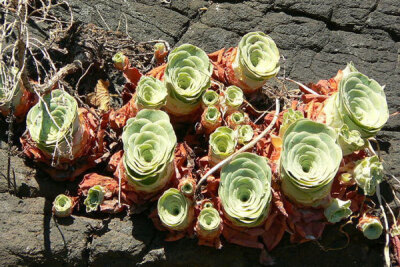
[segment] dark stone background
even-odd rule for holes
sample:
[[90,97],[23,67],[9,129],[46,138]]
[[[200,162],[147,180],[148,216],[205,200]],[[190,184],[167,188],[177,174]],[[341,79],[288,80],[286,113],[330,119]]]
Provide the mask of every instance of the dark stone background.
[[[358,69],[386,86],[386,94],[391,114],[400,110],[400,42],[400,0],[329,0],[225,1],[173,0],[169,3],[153,0],[110,0],[84,1],[70,0],[75,19],[87,23],[93,23],[106,29],[124,31],[137,41],[147,41],[155,39],[166,39],[172,46],[188,42],[201,47],[207,52],[236,45],[242,35],[250,31],[258,30],[268,33],[274,39],[285,58],[284,68],[288,77],[305,83],[330,78],[349,61],[353,61]],[[90,217],[80,213],[68,219],[56,220],[51,216],[51,203],[57,194],[73,191],[78,182],[70,183],[55,183],[20,157],[14,156],[11,163],[16,173],[16,196],[9,195],[6,180],[0,176],[0,265],[5,266],[28,265],[68,266],[72,265],[87,266],[132,265],[145,266],[258,266],[259,251],[228,244],[221,250],[197,246],[197,240],[186,239],[171,243],[163,242],[164,234],[156,231],[145,214],[131,217],[116,216]],[[346,246],[346,237],[339,232],[338,225],[327,228],[321,243],[311,242],[299,245],[290,244],[287,236],[271,254],[278,266],[383,266],[383,238],[376,241],[368,241],[350,225],[343,229],[351,235],[351,242]],[[380,143],[386,168],[393,175],[400,177],[400,116],[392,116],[387,125],[377,137]],[[7,146],[3,141],[0,145],[0,172],[5,175],[7,168]],[[2,122],[0,133],[4,138],[6,125]],[[344,249],[324,251],[322,247]],[[395,207],[394,199],[386,199]],[[388,181],[396,187],[394,181]],[[128,25],[126,30],[125,19]]]

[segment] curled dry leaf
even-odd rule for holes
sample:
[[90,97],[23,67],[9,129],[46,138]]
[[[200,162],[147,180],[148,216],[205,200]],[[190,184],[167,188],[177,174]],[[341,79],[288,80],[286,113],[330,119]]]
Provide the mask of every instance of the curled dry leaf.
[[99,79],[97,83],[95,88],[95,92],[91,93],[89,93],[87,97],[90,104],[91,105],[97,107],[100,112],[106,112],[110,110],[110,106],[111,98],[108,88],[110,84],[109,81],[105,81],[101,79]]

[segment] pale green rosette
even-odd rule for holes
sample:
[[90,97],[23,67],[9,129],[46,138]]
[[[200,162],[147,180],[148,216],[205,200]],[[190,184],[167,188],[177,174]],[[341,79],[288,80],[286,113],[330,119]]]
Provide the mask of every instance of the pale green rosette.
[[245,152],[238,155],[228,164],[223,167],[221,171],[221,178],[218,192],[221,202],[223,208],[224,214],[234,225],[244,227],[255,227],[260,225],[264,222],[268,215],[272,196],[271,191],[271,171],[266,158],[250,153]]
[[205,90],[210,87],[210,78],[212,74],[213,67],[206,53],[201,49],[193,45],[187,44],[183,44],[171,52],[168,57],[168,63],[165,70],[164,79],[165,84],[168,91],[168,95],[166,108],[168,112],[177,116],[189,115],[199,107],[201,103],[201,97]]
[[221,113],[218,108],[215,107],[215,106],[211,106],[207,108],[206,111],[204,118],[207,123],[212,124],[218,123],[221,117]]
[[135,100],[136,105],[139,110],[144,109],[159,109],[166,104],[167,95],[167,90],[163,83],[159,80],[155,78],[147,76],[142,76],[136,88],[136,102]]
[[374,217],[370,218],[359,225],[359,229],[360,229],[365,237],[371,240],[373,240],[378,239],[381,235],[383,231],[383,227],[381,221],[376,218],[372,218]]
[[359,131],[362,138],[366,138],[374,136],[384,125],[388,121],[389,113],[386,98],[383,87],[374,80],[359,72],[354,68],[345,68],[348,70],[344,74],[339,84],[339,91],[328,100],[324,109],[326,116],[326,123],[332,127],[339,128],[344,124],[348,125],[350,131],[355,130]]
[[210,160],[212,164],[215,164],[226,158],[234,152],[237,144],[237,132],[232,129],[226,126],[222,126],[217,128],[210,136],[209,143],[210,147],[209,151],[210,155]]
[[382,164],[377,156],[373,156],[371,157],[367,157],[357,162],[355,167],[353,171],[353,176],[357,183],[359,187],[363,189],[365,195],[369,195],[370,196],[374,195],[376,190],[376,186],[383,181],[383,168]]
[[159,198],[157,208],[158,214],[161,221],[164,226],[171,230],[178,231],[182,231],[188,228],[193,219],[193,208],[190,200],[185,197],[178,189],[174,188],[170,188]]
[[251,32],[242,37],[241,41],[239,42],[237,54],[232,66],[238,79],[244,83],[253,91],[263,86],[267,80],[277,75],[280,69],[279,61],[280,57],[279,51],[274,41],[269,36],[262,32]]
[[242,105],[244,101],[244,97],[242,89],[236,86],[228,86],[224,94],[225,100],[225,102],[224,103],[227,108],[227,112],[236,110]]
[[211,236],[219,232],[222,224],[222,221],[218,212],[215,208],[211,207],[204,207],[200,212],[198,218],[198,231],[201,236]]
[[219,103],[219,96],[216,91],[210,90],[206,90],[203,95],[202,98],[202,102],[204,110],[206,107],[215,106]]
[[351,200],[343,201],[337,198],[333,198],[331,201],[330,205],[324,210],[324,214],[327,219],[330,223],[336,223],[340,221],[349,217],[352,213],[351,208],[350,210]]
[[239,126],[244,124],[246,123],[248,118],[246,114],[243,112],[239,111],[235,111],[230,115],[229,116],[227,120],[228,125],[232,128],[235,129]]
[[279,136],[282,137],[284,137],[283,136],[290,125],[299,120],[304,118],[304,116],[302,112],[300,111],[296,111],[290,108],[283,114],[283,120],[279,130]]
[[52,91],[48,94],[34,106],[30,110],[27,116],[27,128],[33,141],[37,144],[38,148],[44,152],[52,154],[57,146],[57,156],[61,158],[66,158],[74,154],[72,150],[72,141],[75,133],[79,130],[80,126],[77,101],[70,95],[64,91],[56,89]]
[[73,202],[71,198],[63,194],[59,194],[55,199],[53,203],[53,212],[56,217],[67,217],[71,215],[72,214],[73,206]]
[[254,135],[254,131],[252,127],[249,125],[240,125],[237,130],[238,134],[238,143],[243,145],[251,141]]
[[97,211],[98,207],[103,203],[104,198],[105,190],[102,186],[98,185],[91,187],[88,191],[88,193],[86,199],[84,200],[84,204],[86,207],[86,212],[88,212]]
[[123,131],[122,138],[124,149],[123,163],[126,173],[127,182],[138,191],[147,192],[155,192],[163,188],[170,179],[173,174],[174,170],[173,162],[174,158],[174,152],[177,141],[176,135],[170,122],[169,117],[165,112],[158,110],[143,109],[139,111],[135,118],[129,119]]
[[344,156],[348,155],[356,151],[358,151],[362,149],[366,146],[365,140],[361,138],[361,133],[360,135],[359,131],[355,130],[350,131],[347,125],[345,123],[340,129],[338,135],[338,142],[342,149],[343,155]]
[[7,115],[11,108],[14,110],[20,104],[23,93],[21,89],[20,83],[17,76],[18,72],[18,68],[12,68],[9,70],[4,67],[0,63],[0,112],[7,113]]
[[335,130],[323,124],[312,121],[308,119],[301,119],[292,124],[286,131],[283,138],[283,146],[281,154],[281,175],[283,192],[294,202],[307,206],[317,206],[321,204],[320,201],[329,196],[333,180],[338,170],[342,157],[342,152],[337,142],[337,135]]

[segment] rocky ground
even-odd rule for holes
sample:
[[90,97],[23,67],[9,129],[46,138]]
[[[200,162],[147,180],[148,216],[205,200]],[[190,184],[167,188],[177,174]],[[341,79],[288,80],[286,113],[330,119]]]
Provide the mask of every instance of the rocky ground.
[[[189,41],[209,52],[225,47],[236,45],[241,36],[250,31],[258,30],[268,33],[276,42],[285,59],[281,74],[302,82],[313,82],[331,77],[348,62],[352,60],[360,71],[374,78],[381,84],[386,84],[386,94],[391,114],[400,110],[400,3],[396,0],[332,0],[328,1],[314,0],[205,1],[199,0],[173,0],[169,2],[156,0],[109,0],[87,1],[69,0],[75,20],[95,24],[107,30],[118,30],[129,35],[136,41],[167,40],[172,47]],[[0,127],[0,173],[0,264],[4,266],[27,265],[67,266],[71,265],[86,266],[122,265],[155,266],[258,266],[259,251],[228,244],[220,250],[197,246],[196,240],[185,239],[172,243],[163,242],[164,234],[156,231],[146,213],[132,217],[118,216],[92,217],[79,213],[68,219],[57,220],[51,216],[51,202],[58,193],[73,192],[78,182],[70,183],[58,183],[49,179],[30,162],[19,157],[17,152],[11,159],[11,165],[15,172],[15,181],[11,186],[11,195],[5,178],[7,167],[6,123],[2,121]],[[343,228],[351,237],[349,244],[339,230],[339,226],[329,227],[320,243],[310,242],[299,245],[290,244],[287,236],[271,254],[277,266],[383,266],[383,238],[377,241],[368,241],[350,225]],[[400,178],[400,115],[392,117],[378,137],[387,172]],[[397,207],[388,184],[383,184],[385,195],[392,207]],[[17,126],[16,133],[21,132],[24,126]],[[39,29],[36,35],[45,37]],[[396,188],[394,181],[388,181]],[[16,141],[15,148],[20,148]]]

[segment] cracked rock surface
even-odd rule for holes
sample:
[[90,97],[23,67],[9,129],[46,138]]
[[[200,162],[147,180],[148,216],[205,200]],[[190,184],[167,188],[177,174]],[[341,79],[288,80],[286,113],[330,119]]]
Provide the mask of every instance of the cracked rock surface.
[[[138,42],[159,39],[166,40],[173,46],[189,42],[202,48],[207,52],[236,45],[242,35],[250,31],[259,30],[268,33],[275,41],[285,59],[280,74],[305,83],[312,82],[332,77],[350,61],[362,72],[385,85],[390,114],[400,110],[400,2],[396,0],[332,0],[328,1],[314,0],[265,0],[233,1],[173,0],[169,4],[158,0],[106,0],[89,1],[69,0],[75,20],[95,24],[105,29],[118,30],[127,34]],[[101,215],[91,217],[79,211],[73,217],[59,220],[51,216],[51,203],[57,194],[75,191],[79,180],[72,183],[57,183],[17,155],[11,157],[11,165],[15,171],[15,183],[10,186],[15,195],[10,195],[5,177],[8,165],[5,127],[3,123],[0,128],[0,193],[0,266],[29,265],[72,266],[259,266],[259,251],[228,244],[220,250],[198,246],[196,240],[186,239],[170,243],[163,241],[166,234],[156,231],[148,217],[148,212],[130,217]],[[384,240],[368,241],[350,225],[343,229],[350,234],[350,242],[346,246],[346,237],[340,233],[339,226],[328,227],[320,243],[310,242],[299,245],[290,244],[288,236],[270,253],[277,266],[383,266],[383,252]],[[386,168],[390,174],[400,177],[400,115],[391,116],[387,124],[377,137]],[[396,209],[393,197],[386,199]],[[389,186],[384,185],[382,190],[390,192]],[[396,188],[400,190],[394,181],[389,181]],[[339,250],[329,250],[329,248],[343,248]],[[15,144],[19,152],[21,145]]]

